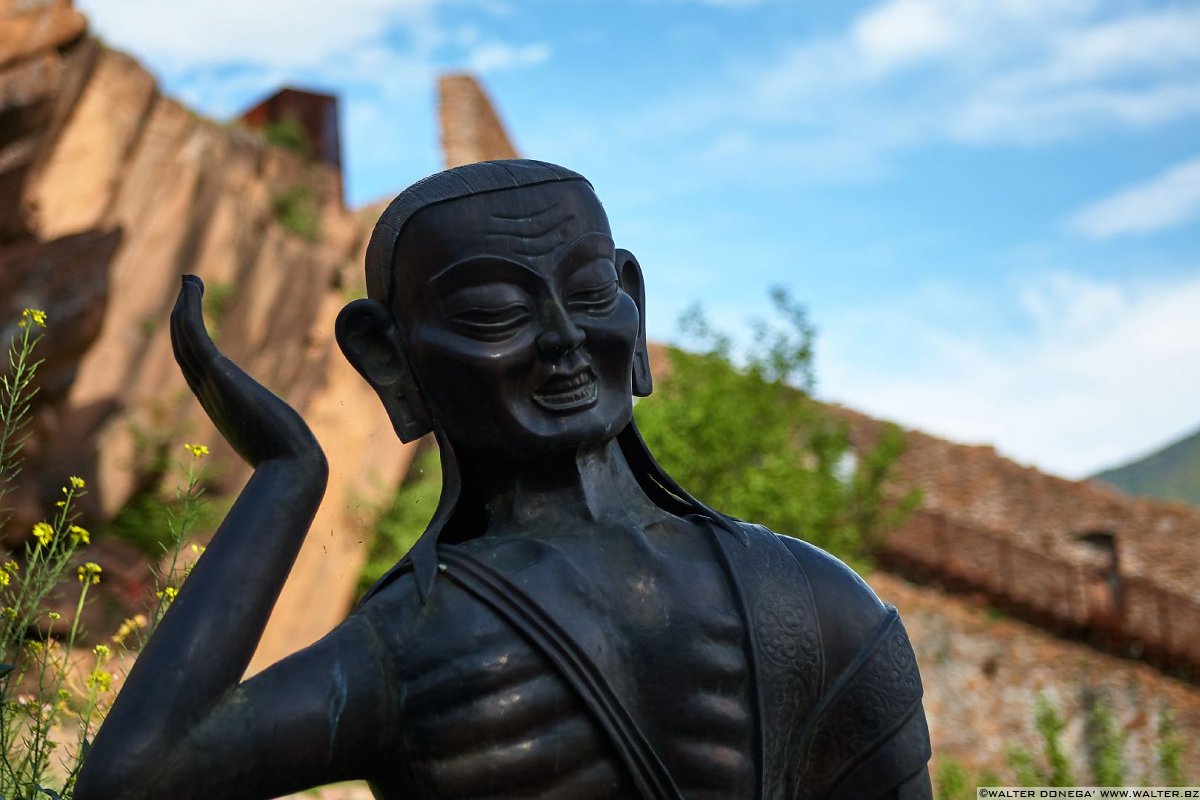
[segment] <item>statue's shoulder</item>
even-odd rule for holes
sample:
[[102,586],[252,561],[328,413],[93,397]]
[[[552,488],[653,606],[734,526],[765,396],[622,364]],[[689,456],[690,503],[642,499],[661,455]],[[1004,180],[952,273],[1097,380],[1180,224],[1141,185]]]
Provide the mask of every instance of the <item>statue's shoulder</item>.
[[795,559],[809,583],[819,627],[824,669],[824,685],[811,728],[808,749],[808,781],[824,787],[827,797],[858,798],[890,786],[903,796],[929,797],[929,785],[925,766],[930,755],[928,732],[922,706],[923,693],[918,667],[909,639],[895,608],[883,602],[857,573],[834,556],[800,539],[772,534]]
[[896,614],[895,609],[881,601],[876,594],[856,572],[835,556],[801,539],[776,533],[760,525],[739,523],[748,546],[787,554],[795,561],[794,580],[806,584],[806,592],[811,596],[812,612],[817,619],[826,667],[835,672],[841,667],[849,664],[873,639],[884,624]]
[[814,599],[822,625],[822,633],[827,647],[837,643],[829,641],[835,630],[842,633],[847,645],[863,643],[871,637],[885,620],[895,613],[895,609],[883,602],[861,576],[841,560],[826,551],[798,538],[779,534],[774,534],[800,564],[811,586]]

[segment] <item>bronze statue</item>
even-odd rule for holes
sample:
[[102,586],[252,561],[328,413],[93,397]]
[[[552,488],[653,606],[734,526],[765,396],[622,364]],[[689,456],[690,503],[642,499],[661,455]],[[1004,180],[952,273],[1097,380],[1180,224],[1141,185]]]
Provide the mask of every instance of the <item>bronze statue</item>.
[[497,161],[457,168],[426,178],[396,197],[375,228],[367,256],[368,299],[353,302],[338,316],[337,338],[350,361],[377,391],[403,441],[434,432],[443,458],[443,493],[434,517],[417,545],[328,637],[244,682],[238,683],[323,493],[325,457],[300,417],[214,349],[200,318],[201,282],[186,276],[171,324],[177,359],[202,407],[255,472],[139,660],[94,744],[78,782],[77,798],[266,798],[343,779],[366,779],[380,798],[927,798],[929,747],[917,667],[898,616],[842,563],[808,544],[720,514],[688,495],[655,463],[632,422],[632,395],[650,393],[641,269],[630,252],[614,248],[606,216],[589,183],[567,169],[534,161]]

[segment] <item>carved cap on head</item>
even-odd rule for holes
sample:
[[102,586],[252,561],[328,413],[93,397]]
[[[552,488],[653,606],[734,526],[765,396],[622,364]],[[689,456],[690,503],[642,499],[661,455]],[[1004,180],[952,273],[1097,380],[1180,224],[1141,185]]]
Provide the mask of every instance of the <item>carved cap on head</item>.
[[432,205],[474,195],[541,184],[568,181],[581,181],[592,187],[584,177],[568,169],[546,162],[522,159],[479,162],[449,169],[424,178],[401,192],[388,206],[375,226],[366,251],[366,284],[369,297],[380,300],[390,307],[393,297],[394,280],[392,266],[397,243],[405,225],[419,211]]

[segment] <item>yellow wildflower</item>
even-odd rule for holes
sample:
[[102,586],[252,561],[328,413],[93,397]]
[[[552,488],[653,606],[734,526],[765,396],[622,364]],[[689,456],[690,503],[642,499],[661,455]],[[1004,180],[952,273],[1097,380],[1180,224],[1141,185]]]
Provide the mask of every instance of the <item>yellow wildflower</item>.
[[40,327],[46,327],[47,316],[44,310],[27,308],[22,311],[22,317],[18,324],[19,327],[23,328],[27,327],[30,322]]
[[86,481],[80,477],[76,476],[69,476],[69,482],[72,488],[77,489],[82,489],[86,487]]
[[5,571],[0,571],[0,587],[6,587],[10,584],[11,578],[10,574]]
[[126,638],[136,630],[143,628],[147,625],[147,619],[144,614],[139,614],[133,617],[128,618],[122,622],[117,631],[110,639],[116,644],[123,644]]
[[7,606],[0,610],[0,615],[10,620],[15,620],[17,616],[17,609],[11,606]]
[[163,590],[156,593],[157,597],[161,598],[165,597],[169,602],[174,600],[179,592],[175,587],[167,586]]
[[16,561],[12,560],[9,560],[4,563],[3,568],[7,571],[15,575],[19,569],[20,565]]
[[58,612],[52,611],[47,612],[48,618],[52,621],[56,621],[61,619],[62,615]]
[[206,546],[194,543],[190,545],[191,551],[198,556],[203,554],[206,550]]
[[111,650],[107,645],[101,644],[96,644],[93,650],[98,659],[103,659],[108,658],[111,654]]
[[26,643],[26,647],[29,653],[33,655],[40,655],[44,650],[44,646],[42,642],[35,640],[28,640]]
[[72,524],[68,529],[73,541],[77,543],[90,544],[90,532],[78,525]]
[[54,528],[48,523],[43,521],[35,524],[32,530],[34,536],[42,546],[48,546],[52,541],[54,534]]
[[95,562],[88,561],[77,569],[77,574],[78,580],[82,583],[89,582],[94,585],[99,583],[102,570],[101,566]]
[[112,674],[102,669],[94,669],[87,679],[87,686],[100,692],[106,692],[111,688],[112,678]]
[[209,454],[209,450],[207,446],[200,444],[185,443],[183,446],[194,458],[201,458]]

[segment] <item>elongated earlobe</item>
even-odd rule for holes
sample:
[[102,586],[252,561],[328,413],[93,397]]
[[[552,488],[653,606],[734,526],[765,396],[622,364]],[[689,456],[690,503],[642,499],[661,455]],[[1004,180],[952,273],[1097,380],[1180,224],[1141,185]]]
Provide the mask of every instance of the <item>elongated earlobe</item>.
[[407,444],[432,431],[432,421],[408,361],[401,336],[392,315],[381,302],[371,299],[361,299],[348,304],[340,313],[336,322],[336,338],[347,359],[378,394],[400,439]]
[[652,378],[648,355],[645,316],[645,296],[642,272],[639,263],[630,251],[622,249],[616,249],[616,264],[621,288],[634,300],[639,312],[639,331],[635,345],[633,363],[632,390],[634,395],[644,397],[652,394]]

